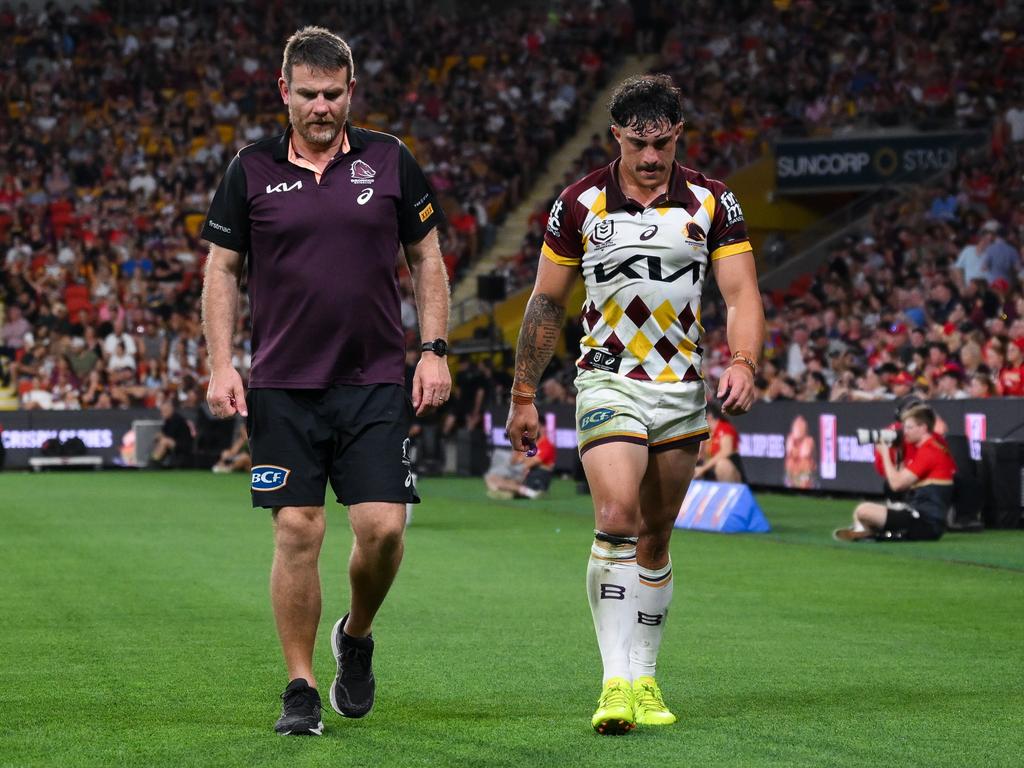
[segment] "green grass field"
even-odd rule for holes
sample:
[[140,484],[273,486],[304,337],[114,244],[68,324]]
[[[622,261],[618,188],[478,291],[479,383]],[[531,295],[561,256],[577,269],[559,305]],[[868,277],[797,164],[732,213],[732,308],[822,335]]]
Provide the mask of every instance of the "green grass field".
[[[678,531],[672,540],[677,589],[659,665],[659,680],[682,722],[613,739],[595,735],[588,725],[600,684],[600,664],[583,586],[592,526],[591,502],[560,482],[546,501],[489,502],[476,479],[424,480],[403,569],[375,625],[378,705],[366,720],[347,722],[326,709],[324,738],[279,738],[272,730],[285,680],[267,595],[271,540],[268,513],[247,508],[246,477],[191,473],[0,474],[0,766],[752,766],[1020,766],[1024,752],[1024,532],[949,535],[939,543],[838,545],[829,538],[830,529],[846,521],[853,502],[794,496],[758,497],[775,530],[767,535],[728,536]],[[328,633],[347,603],[344,568],[351,539],[342,509],[330,513],[322,566],[324,613],[316,655],[317,673],[325,689],[334,674]]]

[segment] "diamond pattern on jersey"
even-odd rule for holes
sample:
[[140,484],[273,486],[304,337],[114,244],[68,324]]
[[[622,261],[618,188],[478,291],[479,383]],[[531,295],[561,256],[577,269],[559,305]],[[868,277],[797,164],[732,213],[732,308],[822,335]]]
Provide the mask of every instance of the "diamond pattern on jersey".
[[626,344],[626,348],[631,352],[636,359],[643,361],[654,346],[642,331],[638,330],[633,337],[631,341]]
[[[629,378],[670,383],[700,380],[699,374],[693,363],[698,345],[686,336],[686,331],[696,321],[689,302],[679,313],[666,298],[653,312],[639,296],[635,296],[624,311],[614,299],[608,299],[599,313],[592,301],[584,306],[583,317],[590,333],[582,342],[585,347],[604,349],[619,357],[626,350],[639,364],[624,374]],[[608,332],[604,339],[601,332]]]
[[684,333],[688,333],[695,320],[695,317],[690,307],[689,302],[678,316],[678,318],[683,328]]
[[611,353],[618,356],[625,350],[625,346],[613,331],[604,342],[604,347]]
[[647,306],[640,296],[636,296],[630,303],[625,312],[626,316],[638,327],[641,327],[652,314],[651,310]]
[[657,307],[652,314],[663,334],[677,319],[676,313],[671,303],[666,299],[662,304]]
[[668,340],[668,338],[663,336],[654,346],[654,348],[662,357],[667,363],[675,356],[680,353],[679,349]]

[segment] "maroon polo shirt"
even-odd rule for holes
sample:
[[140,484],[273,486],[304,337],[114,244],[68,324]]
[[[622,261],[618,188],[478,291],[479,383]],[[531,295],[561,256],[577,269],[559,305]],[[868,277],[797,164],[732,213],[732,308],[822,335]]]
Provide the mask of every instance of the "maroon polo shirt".
[[317,182],[313,171],[288,161],[290,130],[243,148],[231,161],[211,204],[201,237],[247,257],[252,333],[251,388],[319,389],[338,384],[404,383],[404,340],[397,269],[399,246],[420,241],[446,219],[428,181],[406,146],[394,136],[347,125],[350,152],[334,156]]

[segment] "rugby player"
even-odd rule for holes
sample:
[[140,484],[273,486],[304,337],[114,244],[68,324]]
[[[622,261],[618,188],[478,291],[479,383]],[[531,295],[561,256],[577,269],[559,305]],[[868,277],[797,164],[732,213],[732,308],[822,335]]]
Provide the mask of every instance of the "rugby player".
[[626,733],[637,725],[666,725],[677,720],[664,701],[656,675],[656,662],[674,586],[668,540],[694,470],[700,442],[708,437],[705,387],[701,372],[700,293],[710,265],[727,306],[727,337],[733,356],[716,389],[725,413],[746,413],[755,398],[754,378],[763,340],[764,320],[752,253],[740,204],[726,185],[681,165],[674,159],[684,126],[679,92],[667,75],[630,78],[618,87],[610,103],[611,131],[621,150],[621,157],[566,188],[552,206],[535,284],[520,333],[507,431],[515,450],[529,450],[540,429],[534,395],[561,331],[567,302],[578,274],[583,273],[587,294],[582,310],[585,331],[576,367],[578,447],[594,500],[596,528],[587,571],[587,590],[603,666],[603,687],[591,725],[601,734]]

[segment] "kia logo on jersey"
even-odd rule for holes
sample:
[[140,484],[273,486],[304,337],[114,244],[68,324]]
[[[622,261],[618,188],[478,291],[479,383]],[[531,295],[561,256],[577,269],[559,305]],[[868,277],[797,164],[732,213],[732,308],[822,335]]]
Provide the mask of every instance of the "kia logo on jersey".
[[253,491],[272,491],[282,488],[286,485],[288,477],[290,473],[290,469],[272,465],[257,465],[252,468],[251,473],[251,487]]

